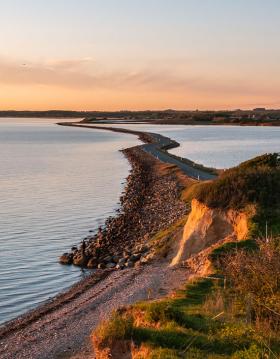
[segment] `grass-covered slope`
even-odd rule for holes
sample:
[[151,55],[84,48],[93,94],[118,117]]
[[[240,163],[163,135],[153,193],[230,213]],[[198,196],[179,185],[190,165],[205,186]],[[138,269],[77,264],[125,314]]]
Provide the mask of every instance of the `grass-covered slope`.
[[[280,352],[280,343],[275,336],[267,340],[256,330],[254,326],[242,319],[236,319],[235,314],[227,311],[223,289],[223,280],[218,277],[197,280],[187,285],[186,289],[180,291],[174,296],[159,301],[139,303],[114,314],[110,321],[104,323],[94,334],[94,340],[101,348],[116,347],[117,342],[131,343],[125,347],[130,355],[121,355],[118,359],[124,358],[143,359],[177,359],[181,358],[206,359],[220,359],[224,358],[239,359],[252,358],[256,359],[267,358],[277,358]],[[113,354],[113,358],[119,357]]]
[[158,300],[138,303],[115,312],[108,322],[103,322],[93,335],[94,346],[100,353],[97,359],[111,358],[116,359],[177,359],[181,358],[190,359],[267,359],[280,358],[280,238],[275,238],[267,242],[259,239],[256,243],[248,241],[239,242],[237,247],[230,245],[212,253],[211,258],[219,269],[219,273],[203,278],[198,278],[187,284],[186,288],[168,297]]
[[240,165],[225,171],[218,178],[211,182],[203,183],[197,185],[192,190],[192,196],[211,208],[217,208],[241,210],[245,210],[250,206],[254,206],[256,212],[253,219],[252,234],[256,236],[264,235],[266,222],[268,223],[269,234],[280,234],[280,158],[278,153],[273,154],[266,154],[240,164]]
[[[197,279],[175,294],[161,300],[142,302],[120,310],[113,315],[109,321],[103,323],[93,334],[94,347],[101,350],[101,355],[96,358],[139,359],[177,359],[181,358],[198,359],[220,359],[224,358],[235,359],[265,359],[280,358],[280,237],[275,235],[280,233],[280,164],[279,154],[269,154],[258,157],[226,171],[215,180],[211,182],[195,184],[185,190],[184,200],[195,198],[210,208],[231,209],[243,211],[250,210],[254,215],[252,222],[251,238],[246,241],[227,243],[215,249],[209,256],[215,274],[209,277]],[[264,236],[266,221],[271,236],[268,241],[255,238]]]

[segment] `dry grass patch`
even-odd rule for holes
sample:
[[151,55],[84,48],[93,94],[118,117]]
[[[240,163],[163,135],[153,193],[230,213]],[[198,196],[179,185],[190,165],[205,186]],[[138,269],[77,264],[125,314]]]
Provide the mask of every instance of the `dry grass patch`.
[[188,215],[187,215],[185,216],[184,216],[179,220],[175,223],[166,229],[159,232],[153,237],[151,239],[151,243],[155,250],[155,254],[159,256],[161,258],[165,258],[170,254],[172,253],[172,249],[174,246],[175,241],[176,237],[180,234],[182,234],[183,229],[187,221]]

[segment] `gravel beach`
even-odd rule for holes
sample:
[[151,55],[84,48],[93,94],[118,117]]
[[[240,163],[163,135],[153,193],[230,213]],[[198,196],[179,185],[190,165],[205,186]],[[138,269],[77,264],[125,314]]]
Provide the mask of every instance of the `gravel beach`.
[[[121,208],[114,218],[108,218],[105,227],[96,234],[92,234],[83,246],[77,246],[70,255],[72,259],[81,255],[87,259],[82,265],[87,265],[91,259],[94,268],[100,268],[98,264],[102,263],[102,269],[97,269],[85,279],[40,307],[8,323],[0,328],[0,357],[4,359],[54,359],[70,358],[74,359],[95,358],[90,343],[90,335],[93,329],[114,310],[122,306],[134,303],[138,301],[162,297],[185,284],[189,274],[185,268],[169,268],[170,259],[155,256],[154,249],[149,241],[157,233],[168,228],[189,212],[181,198],[182,184],[178,179],[174,166],[164,164],[138,146],[122,151],[132,166],[127,181],[125,191],[120,200]],[[143,141],[151,141],[150,137],[143,137]],[[177,231],[178,241],[182,234]]]
[[166,295],[183,285],[187,281],[188,273],[184,268],[170,269],[167,261],[138,268],[128,269],[121,271],[112,271],[102,280],[83,291],[75,296],[75,286],[71,292],[73,300],[63,302],[53,310],[26,324],[21,327],[19,322],[19,329],[15,328],[7,332],[0,340],[0,358],[5,359],[54,359],[71,358],[88,359],[94,357],[90,342],[90,334],[100,321],[108,317],[112,311],[122,306],[134,303],[138,301],[156,298]]

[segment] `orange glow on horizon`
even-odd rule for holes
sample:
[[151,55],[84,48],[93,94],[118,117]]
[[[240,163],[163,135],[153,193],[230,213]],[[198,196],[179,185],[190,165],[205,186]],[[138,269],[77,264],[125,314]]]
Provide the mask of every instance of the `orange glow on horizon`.
[[0,97],[1,99],[0,110],[70,110],[83,111],[106,110],[110,111],[127,110],[163,110],[170,108],[180,110],[207,110],[246,109],[254,107],[259,107],[280,108],[280,103],[271,103],[271,96],[262,96],[230,95],[218,96],[214,94],[187,93],[186,91],[183,93],[165,90],[157,91],[139,89],[135,88],[130,90],[120,90],[116,91],[108,89],[104,90],[79,90],[39,85],[35,86],[6,86],[0,88]]

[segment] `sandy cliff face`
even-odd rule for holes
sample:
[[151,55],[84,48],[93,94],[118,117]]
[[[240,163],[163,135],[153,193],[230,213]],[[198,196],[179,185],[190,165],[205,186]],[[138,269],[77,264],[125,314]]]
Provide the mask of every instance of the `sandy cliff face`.
[[177,254],[173,259],[171,265],[175,265],[185,260],[218,242],[223,240],[242,240],[246,238],[248,231],[248,216],[244,213],[231,210],[212,209],[194,199],[192,202],[192,210],[189,216],[186,224],[184,228],[183,238],[181,240]]

